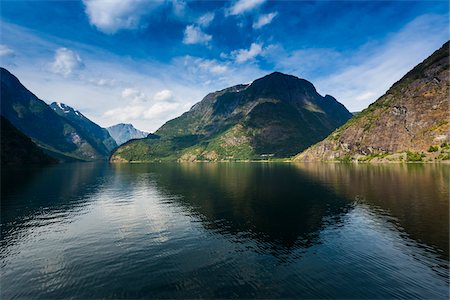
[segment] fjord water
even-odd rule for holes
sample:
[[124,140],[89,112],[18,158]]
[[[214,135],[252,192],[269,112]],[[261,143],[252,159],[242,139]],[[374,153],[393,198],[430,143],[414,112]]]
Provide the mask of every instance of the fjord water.
[[448,298],[449,280],[449,170],[448,166],[412,164],[394,165],[301,164],[273,163],[123,164],[85,164],[65,164],[43,168],[33,167],[2,169],[0,266],[1,270],[1,298],[254,298]]

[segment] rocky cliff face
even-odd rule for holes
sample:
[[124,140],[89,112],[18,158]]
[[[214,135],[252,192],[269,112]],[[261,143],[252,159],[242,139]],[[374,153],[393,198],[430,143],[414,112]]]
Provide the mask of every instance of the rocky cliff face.
[[226,160],[266,159],[270,157],[288,157],[324,138],[336,128],[346,122],[352,116],[346,108],[330,95],[320,96],[310,82],[293,76],[276,72],[256,80],[248,85],[239,85],[209,94],[187,112],[163,125],[156,133],[159,139],[146,139],[127,143],[113,154],[112,160],[124,161],[145,160],[158,160],[163,159],[188,161],[205,160],[209,161]]
[[422,160],[449,159],[449,148],[448,144],[450,127],[449,104],[449,42],[409,72],[399,81],[392,86],[385,94],[363,111],[355,116],[323,141],[311,147],[296,157],[295,160],[306,161],[321,160],[325,161],[344,160],[357,160],[361,161],[378,160],[410,160],[415,161]]

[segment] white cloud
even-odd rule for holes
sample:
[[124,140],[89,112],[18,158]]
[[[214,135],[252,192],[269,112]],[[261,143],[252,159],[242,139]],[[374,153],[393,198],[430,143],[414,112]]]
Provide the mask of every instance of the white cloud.
[[156,93],[153,97],[154,100],[157,101],[169,101],[173,100],[173,93],[171,90],[165,89]]
[[119,30],[124,29],[134,29],[139,27],[142,21],[144,16],[148,15],[151,12],[163,2],[162,0],[83,0],[85,7],[85,11],[89,19],[91,25],[95,26],[98,30],[108,34],[113,34]]
[[53,73],[61,75],[65,77],[71,75],[74,71],[78,69],[83,68],[84,65],[82,60],[79,55],[75,52],[67,48],[58,48],[55,52],[54,61],[50,64],[50,69]]
[[125,105],[108,110],[103,114],[106,117],[113,119],[117,122],[127,122],[140,119],[143,120],[151,120],[163,118],[167,115],[177,113],[181,105],[178,103],[173,101],[173,95],[172,91],[166,89],[158,92],[152,98],[157,102],[152,102],[150,98],[143,92],[137,89],[131,88],[127,88],[122,91],[121,96],[127,103]]
[[203,32],[200,27],[199,27],[195,25],[188,25],[185,30],[184,33],[183,43],[186,44],[207,44],[212,38],[212,36]]
[[265,2],[267,0],[238,0],[229,10],[229,14],[232,15],[238,15],[244,13],[253,9],[259,6]]
[[141,91],[137,89],[131,88],[125,88],[121,93],[122,98],[134,104],[142,103],[147,101],[148,99],[146,95]]
[[198,18],[197,23],[198,25],[202,27],[206,27],[214,20],[215,16],[214,12],[211,12],[207,13]]
[[158,102],[153,105],[143,112],[143,117],[146,119],[155,119],[164,118],[168,115],[173,115],[177,110],[180,106],[180,104],[175,102]]
[[249,49],[244,49],[236,50],[231,53],[231,56],[235,58],[236,63],[241,63],[255,59],[256,57],[262,53],[262,44],[252,43]]
[[278,14],[277,12],[272,12],[272,13],[260,15],[257,21],[253,23],[253,28],[256,29],[262,28],[262,27],[271,23],[272,21]]
[[142,118],[144,112],[146,108],[144,106],[138,105],[128,105],[126,106],[120,107],[109,110],[107,110],[104,114],[105,117],[108,117],[113,119],[117,122],[125,122]]
[[195,64],[199,66],[202,70],[205,70],[213,74],[221,74],[227,71],[228,67],[226,65],[218,63],[216,60],[198,59],[196,59]]
[[12,56],[16,53],[13,50],[6,45],[2,44],[0,44],[0,56]]

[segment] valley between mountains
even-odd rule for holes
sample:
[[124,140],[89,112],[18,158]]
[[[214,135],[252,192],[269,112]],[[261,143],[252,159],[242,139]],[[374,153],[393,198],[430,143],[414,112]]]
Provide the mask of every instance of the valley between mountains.
[[118,124],[104,129],[74,108],[58,102],[48,104],[34,95],[8,70],[1,68],[1,106],[2,164],[52,163],[57,162],[109,160],[113,162],[148,162],[171,161],[185,162],[208,161],[338,161],[342,162],[443,161],[450,159],[449,75],[449,42],[410,71],[381,97],[367,108],[354,116],[336,99],[330,95],[321,96],[311,82],[291,75],[275,72],[255,80],[250,84],[241,84],[208,94],[188,111],[176,118],[168,121],[153,133],[143,132],[128,124]]

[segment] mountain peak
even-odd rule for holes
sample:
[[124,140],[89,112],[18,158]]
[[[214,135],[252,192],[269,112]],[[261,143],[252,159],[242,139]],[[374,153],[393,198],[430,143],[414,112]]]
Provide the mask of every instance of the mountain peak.
[[249,88],[253,88],[256,90],[271,90],[279,92],[290,90],[294,89],[303,93],[315,94],[317,92],[313,84],[306,80],[293,75],[286,74],[276,71],[262,77],[253,81]]
[[109,133],[117,143],[119,145],[120,145],[132,139],[138,139],[147,137],[149,134],[148,132],[142,131],[135,128],[132,124],[128,123],[119,123],[117,124],[109,127],[105,129],[107,129]]
[[50,105],[50,106],[56,113],[61,112],[65,114],[73,114],[81,118],[85,118],[83,114],[82,114],[77,110],[68,105],[65,104],[60,102],[52,102]]

